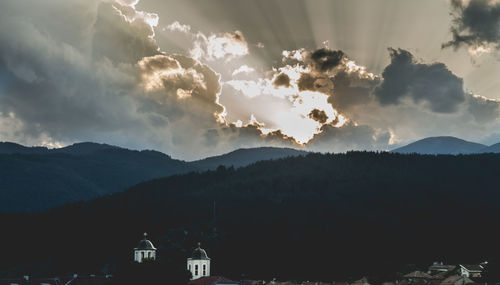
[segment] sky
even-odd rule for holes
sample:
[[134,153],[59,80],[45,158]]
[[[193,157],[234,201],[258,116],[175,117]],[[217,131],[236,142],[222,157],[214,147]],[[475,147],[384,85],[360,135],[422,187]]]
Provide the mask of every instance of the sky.
[[82,141],[106,143],[134,149],[156,149],[179,159],[191,160],[227,152],[239,148],[266,146],[289,147],[322,152],[342,152],[350,150],[389,150],[424,137],[449,135],[487,144],[500,143],[500,0],[151,0],[2,0],[0,4],[0,141],[10,141],[28,145],[59,147]]

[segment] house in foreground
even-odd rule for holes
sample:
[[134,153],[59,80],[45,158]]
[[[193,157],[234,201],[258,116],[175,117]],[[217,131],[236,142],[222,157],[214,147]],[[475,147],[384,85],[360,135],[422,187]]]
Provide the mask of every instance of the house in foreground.
[[479,278],[481,277],[485,270],[484,265],[484,263],[480,264],[474,265],[459,265],[461,275],[466,277]]

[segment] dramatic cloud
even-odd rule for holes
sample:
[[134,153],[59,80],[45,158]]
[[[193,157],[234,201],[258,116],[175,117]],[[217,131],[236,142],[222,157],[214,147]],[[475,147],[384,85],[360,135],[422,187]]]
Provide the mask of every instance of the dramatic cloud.
[[230,124],[226,126],[206,131],[204,135],[209,146],[223,152],[228,148],[234,147],[234,145],[241,147],[254,147],[265,146],[286,147],[301,148],[305,149],[305,147],[296,142],[294,139],[285,135],[279,131],[270,132],[266,134],[262,134],[258,123],[253,123],[242,126],[243,125]]
[[328,119],[328,115],[323,110],[313,109],[309,114],[308,116],[313,119],[321,123],[322,124],[326,123]]
[[255,69],[250,67],[246,65],[243,65],[241,66],[232,72],[232,76],[234,77],[241,74],[247,74],[251,73],[255,71]]
[[166,27],[164,30],[175,31],[186,33],[190,33],[191,29],[191,26],[189,25],[181,24],[177,21],[174,22]]
[[372,99],[371,96],[373,90],[380,82],[380,78],[372,75],[366,75],[368,74],[354,71],[349,72],[349,69],[338,72],[332,79],[333,87],[333,93],[329,100],[333,104],[340,110],[344,112],[349,112],[355,105],[366,104]]
[[279,73],[275,78],[273,82],[274,86],[278,87],[280,86],[289,87],[290,85],[290,79],[287,74],[283,73]]
[[500,116],[500,100],[489,99],[483,96],[477,95],[468,94],[468,110],[474,117],[477,121],[483,123],[492,121],[496,119]]
[[[321,151],[344,151],[354,149],[390,149],[395,144],[428,135],[465,134],[482,136],[498,124],[500,102],[464,90],[463,81],[442,63],[425,63],[403,49],[390,49],[390,62],[380,75],[368,71],[342,50],[328,48],[284,50],[279,46],[268,45],[268,38],[283,40],[283,46],[315,46],[295,43],[276,34],[261,34],[246,30],[244,26],[231,26],[213,33],[209,28],[171,16],[163,25],[158,14],[139,10],[144,5],[136,0],[55,0],[27,1],[7,0],[0,3],[0,139],[29,144],[59,146],[79,141],[98,141],[133,148],[154,148],[187,160],[226,152],[240,147],[271,146],[285,146]],[[474,1],[454,5],[466,9]],[[165,38],[174,51],[160,44]],[[487,6],[491,8],[497,4],[488,1]]]
[[243,56],[248,54],[248,45],[243,35],[240,31],[236,31],[233,33],[225,33],[221,35],[217,35],[213,34],[208,37],[201,33],[196,34],[197,41],[196,39],[193,49],[191,49],[190,54],[194,59],[204,59],[210,61],[221,59],[231,60],[231,59]]
[[341,62],[344,56],[344,52],[337,50],[331,50],[324,48],[314,51],[310,56],[312,61],[312,65],[313,69],[320,72],[324,72],[332,69],[338,66]]
[[242,32],[237,30],[231,33],[223,33],[217,34],[213,33],[208,36],[201,31],[193,32],[191,26],[186,24],[182,24],[178,21],[174,21],[174,22],[163,28],[162,31],[176,32],[186,35],[192,42],[193,46],[189,49],[189,53],[192,58],[199,60],[214,61],[223,59],[223,60],[227,61],[247,55],[249,52],[248,44]]
[[[335,64],[340,66],[341,62],[334,64],[332,57],[343,53],[339,51],[332,51],[323,49],[319,52],[299,51],[303,56],[297,56],[298,51],[284,52],[283,62],[287,62],[287,57],[295,59],[295,65],[285,64],[280,67],[273,68],[260,78],[248,80],[230,80],[225,82],[220,99],[221,104],[228,107],[225,118],[227,122],[235,123],[239,121],[245,122],[254,117],[258,123],[258,128],[265,134],[278,131],[302,144],[306,143],[320,132],[324,124],[340,127],[346,122],[346,118],[337,112],[332,104],[328,102],[329,96],[328,92],[324,92],[321,87],[322,79],[314,78],[311,84],[320,87],[316,88],[302,88],[303,77],[307,75],[325,77],[317,72],[322,63],[325,71],[330,71]],[[326,84],[330,80],[322,78]]]
[[500,49],[500,2],[496,0],[451,0],[451,4],[453,11],[454,18],[451,30],[453,36],[452,40],[443,44],[443,48],[450,47],[457,48],[463,45],[469,47],[469,52],[474,55],[489,52],[491,48]]
[[444,113],[456,112],[458,105],[465,101],[465,94],[463,90],[463,80],[455,75],[442,63],[425,64],[416,62],[412,54],[406,50],[398,49],[389,49],[391,58],[391,63],[384,69],[382,76],[384,79],[381,85],[376,89],[374,94],[380,103],[384,105],[393,104],[399,104],[403,98],[410,98],[416,103],[424,103],[426,107],[435,112]]
[[[134,10],[132,1],[126,6],[116,2],[73,1],[25,3],[11,0],[1,6],[9,5],[9,9],[0,9],[0,72],[4,81],[0,96],[1,125],[16,132],[1,131],[4,140],[10,139],[25,143],[52,145],[77,141],[97,140],[132,147],[161,149],[175,155],[185,155],[187,149],[200,149],[191,156],[199,158],[207,149],[197,147],[202,144],[202,138],[195,139],[200,130],[218,127],[217,118],[225,109],[217,103],[220,90],[219,77],[213,70],[193,59],[184,56],[163,54],[154,41],[154,28],[157,23],[157,15]],[[54,13],[53,21],[61,25],[26,15],[27,11]],[[65,20],[66,4],[77,14]],[[6,14],[6,10],[20,12]]]

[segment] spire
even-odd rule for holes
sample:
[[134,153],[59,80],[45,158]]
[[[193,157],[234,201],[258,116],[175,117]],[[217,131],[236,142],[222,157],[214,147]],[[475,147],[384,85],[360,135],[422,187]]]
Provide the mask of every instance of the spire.
[[144,239],[147,239],[147,234],[148,236],[147,232],[144,232],[143,236],[144,234]]
[[201,248],[201,242],[196,243],[198,244],[198,248]]

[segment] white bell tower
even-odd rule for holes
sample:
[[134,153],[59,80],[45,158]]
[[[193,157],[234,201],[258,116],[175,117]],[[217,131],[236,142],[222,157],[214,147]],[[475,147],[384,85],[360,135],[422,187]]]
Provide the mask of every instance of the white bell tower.
[[190,258],[187,259],[187,269],[191,272],[192,276],[191,281],[205,276],[210,276],[210,259],[207,255],[205,250],[200,247],[200,243],[198,243],[198,247],[194,249],[194,250]]
[[144,238],[139,242],[137,247],[135,248],[134,249],[134,261],[140,263],[151,260],[151,261],[156,260],[156,249],[152,243],[152,242],[147,239],[147,233],[144,233]]

